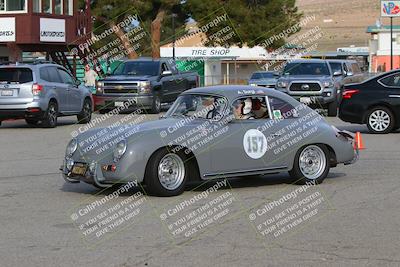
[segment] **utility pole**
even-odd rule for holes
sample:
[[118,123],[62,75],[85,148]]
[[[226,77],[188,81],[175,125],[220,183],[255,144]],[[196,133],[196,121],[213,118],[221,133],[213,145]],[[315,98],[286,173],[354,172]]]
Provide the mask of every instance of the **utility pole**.
[[172,16],[172,21],[173,37],[173,52],[172,50],[173,55],[173,59],[175,62],[175,44],[176,40],[175,33],[175,19],[177,15],[178,14],[173,13]]

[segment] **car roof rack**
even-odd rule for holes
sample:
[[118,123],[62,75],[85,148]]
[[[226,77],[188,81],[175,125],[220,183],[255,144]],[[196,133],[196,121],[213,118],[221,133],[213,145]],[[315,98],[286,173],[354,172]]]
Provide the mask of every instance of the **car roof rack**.
[[35,65],[40,64],[56,64],[55,62],[50,60],[46,60],[38,59],[39,60],[34,60],[31,64]]

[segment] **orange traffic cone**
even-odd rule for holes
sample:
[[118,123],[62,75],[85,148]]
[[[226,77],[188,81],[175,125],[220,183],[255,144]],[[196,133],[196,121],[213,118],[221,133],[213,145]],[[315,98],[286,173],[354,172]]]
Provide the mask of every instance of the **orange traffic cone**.
[[356,132],[354,143],[353,145],[354,149],[362,150],[365,149],[362,139],[361,134],[360,132]]

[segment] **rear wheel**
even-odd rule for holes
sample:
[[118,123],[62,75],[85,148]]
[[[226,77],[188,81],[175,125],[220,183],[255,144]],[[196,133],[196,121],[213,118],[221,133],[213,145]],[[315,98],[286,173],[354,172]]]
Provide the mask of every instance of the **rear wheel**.
[[146,169],[145,180],[148,192],[152,195],[161,196],[173,196],[181,194],[184,191],[186,182],[189,180],[190,166],[190,162],[186,160],[184,153],[179,152],[175,153],[165,148],[155,153],[149,160]]
[[370,111],[367,116],[367,126],[370,131],[371,132],[377,134],[385,134],[391,132],[394,128],[394,123],[395,121],[393,113],[387,108],[385,107],[376,107],[371,110]]
[[57,126],[58,108],[56,103],[54,102],[50,102],[48,106],[47,112],[46,110],[42,123],[43,127],[48,128],[53,128]]
[[337,115],[337,111],[338,105],[337,101],[334,101],[328,104],[328,116],[331,117],[336,117]]
[[92,105],[90,100],[89,99],[85,99],[81,113],[78,116],[77,114],[78,123],[83,124],[89,123],[91,119],[92,113]]
[[325,145],[307,145],[299,150],[296,154],[293,168],[289,173],[291,177],[295,180],[297,184],[301,184],[312,183],[319,184],[323,182],[329,172],[330,167],[329,162],[329,152]]

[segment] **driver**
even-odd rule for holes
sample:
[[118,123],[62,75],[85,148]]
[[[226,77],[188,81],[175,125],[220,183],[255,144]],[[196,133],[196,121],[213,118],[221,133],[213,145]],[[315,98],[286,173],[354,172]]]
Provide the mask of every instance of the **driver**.
[[234,113],[235,119],[242,120],[250,119],[254,119],[255,118],[252,112],[252,102],[250,98],[245,99],[247,100],[241,101],[243,100],[238,100],[236,104],[235,102],[234,109]]

